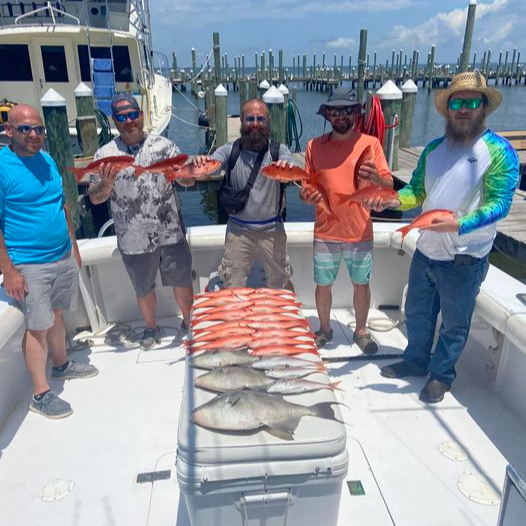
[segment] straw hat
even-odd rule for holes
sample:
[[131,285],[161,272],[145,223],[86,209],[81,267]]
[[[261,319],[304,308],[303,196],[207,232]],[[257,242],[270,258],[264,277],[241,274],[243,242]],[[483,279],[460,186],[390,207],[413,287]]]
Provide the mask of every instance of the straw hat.
[[495,111],[502,102],[502,94],[496,89],[487,86],[485,77],[477,70],[473,72],[467,72],[458,74],[453,77],[450,87],[446,89],[438,91],[435,96],[435,103],[437,111],[444,116],[448,117],[448,103],[449,99],[454,93],[467,90],[480,92],[486,96],[488,100],[488,104],[486,108],[486,114],[488,115]]

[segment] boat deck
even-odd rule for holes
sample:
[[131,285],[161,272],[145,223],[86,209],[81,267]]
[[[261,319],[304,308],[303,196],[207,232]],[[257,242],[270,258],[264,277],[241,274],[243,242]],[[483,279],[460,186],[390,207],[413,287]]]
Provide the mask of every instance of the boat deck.
[[[95,364],[101,372],[95,379],[52,384],[76,410],[71,417],[60,421],[50,421],[27,410],[29,398],[17,407],[0,432],[0,503],[2,523],[10,526],[64,524],[75,526],[190,526],[184,500],[179,494],[175,467],[178,418],[185,372],[185,352],[176,337],[179,320],[165,317],[160,324],[167,327],[161,346],[151,351],[141,351],[136,342],[110,342],[102,335],[89,336],[95,343],[90,349],[74,352],[73,359]],[[500,494],[507,462],[513,463],[519,472],[526,472],[526,460],[522,446],[526,441],[526,427],[471,375],[460,366],[458,380],[441,404],[430,406],[420,403],[417,396],[426,379],[388,380],[380,376],[378,368],[388,361],[361,359],[359,349],[352,342],[352,330],[346,325],[354,319],[349,310],[334,310],[331,315],[335,338],[322,352],[325,357],[353,359],[328,363],[332,380],[341,382],[337,397],[350,408],[342,408],[348,431],[349,468],[348,481],[361,481],[365,494],[352,496],[346,484],[342,491],[339,526],[434,526],[448,524],[459,526],[496,526],[499,506],[478,504],[464,496],[458,489],[459,477],[471,472],[485,482],[490,494]],[[405,345],[404,333],[397,328],[387,332],[373,332],[383,354],[399,354]],[[45,486],[58,479],[69,481],[70,494],[53,502],[43,502],[40,497]],[[439,451],[452,443],[460,444],[469,456],[466,460],[450,460]],[[170,477],[156,482],[137,483],[137,474],[170,470]],[[313,328],[318,328],[315,310],[305,312]],[[370,317],[387,317],[382,311],[372,311]]]

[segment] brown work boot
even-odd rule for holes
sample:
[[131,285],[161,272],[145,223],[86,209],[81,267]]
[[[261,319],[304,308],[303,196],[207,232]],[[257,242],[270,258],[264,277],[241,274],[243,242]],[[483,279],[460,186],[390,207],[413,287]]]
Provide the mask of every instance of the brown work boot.
[[437,403],[443,400],[445,393],[450,390],[450,385],[435,379],[430,379],[421,391],[419,396],[419,400],[426,403]]
[[420,369],[404,361],[400,361],[390,365],[387,365],[381,368],[380,373],[383,377],[394,379],[399,378],[403,378],[407,376],[426,376],[427,372]]

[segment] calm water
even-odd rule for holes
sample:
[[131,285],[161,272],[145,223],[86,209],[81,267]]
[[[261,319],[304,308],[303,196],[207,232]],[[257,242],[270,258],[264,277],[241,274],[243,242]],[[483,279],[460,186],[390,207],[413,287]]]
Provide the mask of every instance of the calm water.
[[[205,146],[205,131],[192,125],[197,123],[198,113],[192,104],[204,110],[204,101],[193,96],[188,92],[182,94],[174,92],[173,98],[174,114],[179,118],[172,118],[168,135],[185,153],[194,154],[203,153]],[[419,89],[413,122],[412,145],[424,145],[443,134],[444,120],[437,112],[434,105],[434,90],[428,95],[427,89]],[[501,106],[487,121],[489,127],[496,131],[525,129],[524,110],[526,106],[526,85],[500,88],[505,98]],[[296,100],[303,123],[303,134],[300,140],[301,147],[304,151],[307,140],[322,134],[324,130],[324,119],[316,114],[319,107],[327,98],[327,94],[313,91],[304,91],[301,84],[290,83],[289,88],[298,87]],[[212,201],[212,196],[195,192],[181,192],[185,222],[188,226],[216,224],[214,213],[206,214],[204,210],[211,208],[203,205],[203,201]],[[287,190],[287,216],[289,221],[313,221],[313,208],[302,203],[298,197],[298,188],[292,187]],[[239,92],[229,92],[228,101],[228,114],[239,114]],[[190,122],[188,124],[178,119]]]

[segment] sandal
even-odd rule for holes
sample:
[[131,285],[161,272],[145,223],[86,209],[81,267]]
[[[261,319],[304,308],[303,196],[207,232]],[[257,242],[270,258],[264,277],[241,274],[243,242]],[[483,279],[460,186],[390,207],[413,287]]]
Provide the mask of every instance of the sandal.
[[315,332],[316,337],[315,342],[317,347],[320,348],[324,347],[328,342],[332,340],[333,336],[333,332],[331,329],[328,333],[324,332],[321,329]]
[[356,333],[353,333],[353,340],[358,346],[363,353],[370,355],[375,354],[378,350],[378,346],[369,333],[357,337]]

